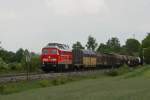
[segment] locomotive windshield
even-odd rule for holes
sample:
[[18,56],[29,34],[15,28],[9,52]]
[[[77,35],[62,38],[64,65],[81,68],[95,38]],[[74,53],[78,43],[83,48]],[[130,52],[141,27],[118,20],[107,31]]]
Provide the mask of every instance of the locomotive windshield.
[[42,52],[42,54],[48,54],[48,50],[46,49],[45,48]]
[[57,54],[57,50],[50,50],[50,54]]
[[45,48],[42,52],[42,54],[57,54],[57,50],[55,49],[50,49],[52,50],[46,49]]

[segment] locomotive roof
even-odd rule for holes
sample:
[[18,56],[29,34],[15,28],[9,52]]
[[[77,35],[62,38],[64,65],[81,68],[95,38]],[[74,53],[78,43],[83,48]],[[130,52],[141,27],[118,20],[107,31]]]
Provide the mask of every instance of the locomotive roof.
[[57,48],[63,50],[70,50],[69,46],[65,44],[55,43],[49,43],[44,47],[47,48]]

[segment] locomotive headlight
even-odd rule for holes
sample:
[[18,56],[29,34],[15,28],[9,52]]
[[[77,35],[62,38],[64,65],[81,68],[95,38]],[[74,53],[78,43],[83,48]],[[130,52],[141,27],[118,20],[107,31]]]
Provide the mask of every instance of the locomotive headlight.
[[44,58],[43,61],[44,63],[46,61],[47,63],[48,59]]
[[51,61],[56,61],[57,59],[56,58],[52,58]]

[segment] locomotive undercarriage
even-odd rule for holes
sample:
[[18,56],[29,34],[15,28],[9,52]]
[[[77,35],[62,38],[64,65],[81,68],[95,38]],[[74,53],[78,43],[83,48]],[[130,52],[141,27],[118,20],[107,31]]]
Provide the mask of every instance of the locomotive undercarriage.
[[113,68],[117,68],[121,66],[122,65],[99,65],[101,64],[97,65],[86,65],[86,66],[81,64],[77,65],[68,65],[64,64],[50,63],[44,63],[42,66],[42,70],[47,73],[52,72],[58,72],[73,71],[77,71],[92,70],[101,69],[105,69],[109,68],[107,69]]
[[69,71],[73,70],[73,68],[71,64],[65,64],[51,63],[45,63],[42,65],[42,69],[43,71],[48,73],[49,72],[60,72]]

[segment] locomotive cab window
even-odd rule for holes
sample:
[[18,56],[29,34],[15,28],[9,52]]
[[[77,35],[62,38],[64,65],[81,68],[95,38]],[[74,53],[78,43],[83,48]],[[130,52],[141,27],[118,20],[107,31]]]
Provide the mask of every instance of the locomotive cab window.
[[44,49],[42,52],[42,54],[48,54],[48,50]]
[[55,50],[50,50],[50,54],[57,54],[57,50],[53,49]]

